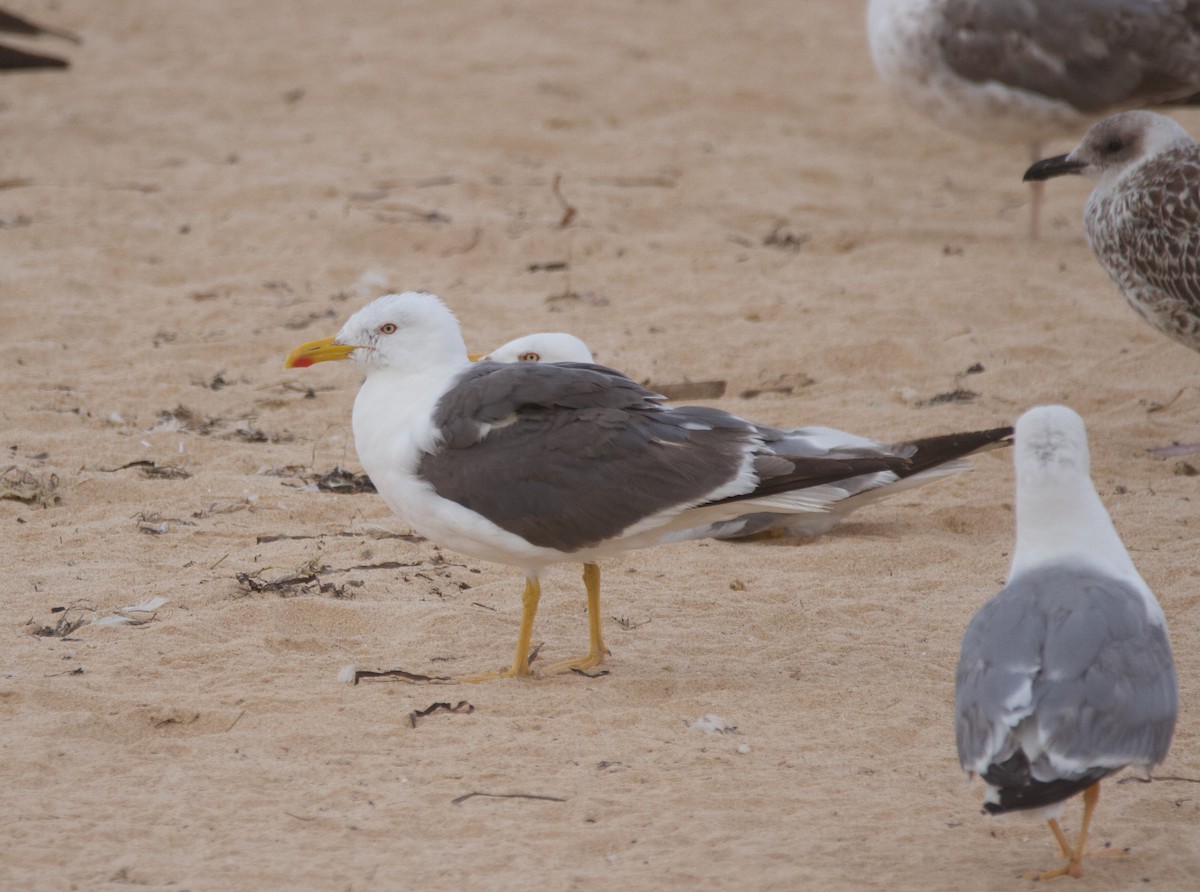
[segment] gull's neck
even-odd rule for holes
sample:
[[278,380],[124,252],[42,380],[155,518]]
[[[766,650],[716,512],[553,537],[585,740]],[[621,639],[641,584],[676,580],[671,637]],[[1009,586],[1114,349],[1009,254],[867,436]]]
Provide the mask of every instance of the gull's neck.
[[386,367],[370,369],[355,399],[352,422],[357,451],[364,468],[372,479],[398,471],[409,473],[414,471],[423,453],[434,451],[439,440],[430,420],[434,407],[456,378],[470,364],[464,353],[460,361],[455,357],[436,361],[418,370],[400,370]]
[[1046,473],[1047,469],[1019,470],[1016,505],[1017,533],[1010,578],[1048,563],[1076,562],[1145,587],[1131,559],[1089,477],[1085,474]]

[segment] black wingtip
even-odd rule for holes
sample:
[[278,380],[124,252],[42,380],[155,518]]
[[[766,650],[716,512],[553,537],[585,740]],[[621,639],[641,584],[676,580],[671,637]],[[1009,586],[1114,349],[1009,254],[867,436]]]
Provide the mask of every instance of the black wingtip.
[[1069,153],[1037,161],[1026,170],[1023,176],[1023,182],[1033,182],[1044,181],[1054,177],[1070,174],[1079,174],[1085,166],[1082,162],[1069,159]]
[[1028,759],[1023,751],[1018,750],[1015,754],[1003,763],[992,763],[982,776],[983,780],[998,790],[998,802],[985,802],[983,808],[988,814],[995,815],[1009,812],[1041,808],[1061,802],[1083,791],[1119,769],[1110,767],[1093,767],[1074,778],[1058,778],[1042,781],[1035,779]]
[[31,53],[8,46],[0,45],[0,70],[8,70],[13,71],[50,68],[63,69],[69,67],[69,63],[62,58]]
[[896,449],[912,450],[909,467],[898,473],[901,478],[916,474],[953,460],[964,458],[979,452],[1010,446],[1014,428],[1006,426],[992,429],[933,436],[895,444]]
[[0,31],[28,36],[51,36],[60,38],[79,45],[83,41],[79,36],[68,30],[47,26],[16,15],[4,9],[0,9]]

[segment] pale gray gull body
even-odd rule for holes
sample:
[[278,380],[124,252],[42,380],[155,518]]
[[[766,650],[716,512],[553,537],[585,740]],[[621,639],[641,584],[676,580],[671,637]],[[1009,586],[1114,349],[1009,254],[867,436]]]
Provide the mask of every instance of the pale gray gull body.
[[291,368],[334,359],[351,359],[366,375],[353,406],[353,432],[360,461],[386,503],[422,536],[469,556],[519,567],[527,576],[516,655],[509,669],[464,680],[528,675],[532,627],[540,595],[539,573],[550,564],[582,562],[588,597],[589,652],[546,671],[589,668],[601,662],[606,651],[600,631],[598,560],[632,550],[694,537],[693,529],[755,511],[820,512],[845,495],[837,481],[870,473],[900,471],[910,463],[900,456],[790,457],[770,450],[755,424],[708,407],[669,407],[659,397],[618,372],[597,365],[470,362],[456,319],[440,300],[431,294],[409,292],[381,297],[353,315],[336,336],[295,347],[285,362]]
[[1194,350],[1200,350],[1200,148],[1180,125],[1167,116],[1145,111],[1130,111],[1111,116],[1092,126],[1072,152],[1037,162],[1026,171],[1025,179],[1041,180],[1065,174],[1082,174],[1097,181],[1084,209],[1084,229],[1093,252],[1132,308],[1156,329]]
[[[1081,875],[1086,837],[1103,778],[1129,765],[1147,769],[1166,758],[1176,720],[1177,688],[1163,610],[1133,563],[1091,481],[1086,431],[1078,415],[1064,406],[1044,406],[1027,411],[1015,425],[1016,543],[1007,585],[972,618],[963,638],[956,679],[955,730],[961,767],[986,781],[985,810],[992,814],[1031,809],[1047,819],[1067,863],[1040,876]],[[1057,822],[1064,800],[1083,792],[1084,814],[1077,845],[1071,847]]]
[[[804,514],[759,512],[695,529],[696,538],[734,539],[765,536],[819,536],[834,528],[847,516],[863,506],[972,468],[966,457],[1007,444],[1012,431],[1010,427],[942,435],[889,444],[825,426],[782,429],[756,423],[767,447],[783,455],[815,457],[901,457],[909,460],[909,466],[899,470],[865,475],[837,482],[846,495],[831,504],[825,512]],[[500,362],[593,363],[593,355],[584,340],[564,332],[540,332],[519,337],[494,349],[482,358]]]
[[[1187,100],[1200,92],[1200,2],[1196,0],[869,0],[868,33],[873,60],[884,82],[902,99],[946,129],[983,141],[1024,145],[1036,161],[1048,140],[1075,136],[1097,118],[1119,110]],[[1035,184],[1031,223],[1036,235],[1040,188]]]

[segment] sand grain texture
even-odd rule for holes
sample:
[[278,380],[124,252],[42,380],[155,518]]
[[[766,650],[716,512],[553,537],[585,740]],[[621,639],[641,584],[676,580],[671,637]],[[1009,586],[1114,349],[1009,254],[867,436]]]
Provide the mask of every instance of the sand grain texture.
[[[566,329],[587,338],[601,360],[650,382],[727,381],[720,407],[775,425],[827,424],[888,440],[998,425],[1038,402],[1068,402],[1090,424],[1096,485],[1171,623],[1184,707],[1164,776],[1200,778],[1195,697],[1200,684],[1195,457],[1155,459],[1148,448],[1200,439],[1200,359],[1135,319],[1089,254],[1079,220],[1087,183],[1053,184],[1039,243],[1025,240],[1027,194],[1010,154],[931,130],[888,96],[869,65],[862,8],[847,2],[503,3],[89,3],[25,1],[14,10],[79,32],[70,70],[0,78],[0,231],[3,460],[25,500],[0,500],[4,542],[0,580],[0,887],[7,889],[695,889],[1018,889],[1020,871],[1057,863],[1050,835],[1035,822],[984,819],[956,764],[952,727],[953,675],[961,633],[973,611],[1003,583],[1012,541],[1012,469],[1005,453],[977,458],[975,472],[861,512],[832,535],[805,543],[693,543],[639,553],[604,567],[609,676],[447,687],[336,682],[340,667],[467,673],[504,665],[517,632],[519,576],[410,539],[376,496],[311,492],[303,475],[358,468],[348,427],[357,374],[346,366],[283,371],[288,348],[328,333],[387,284],[436,291],[458,312],[472,347],[486,348],[533,329]],[[1086,864],[1088,889],[1189,889],[1200,874],[1200,786],[1170,781],[1106,786],[1094,833],[1132,854]],[[577,566],[549,573],[536,633],[548,661],[581,652],[586,632]],[[38,636],[63,615],[98,617],[156,596],[169,599],[148,624]],[[737,732],[710,736],[687,725],[707,712],[724,717]],[[412,724],[410,712],[466,699],[475,712],[436,711]],[[470,793],[533,794],[554,799],[460,797]],[[251,590],[292,575],[288,591]],[[926,403],[961,388],[972,400]],[[1179,116],[1198,135],[1200,115]]]

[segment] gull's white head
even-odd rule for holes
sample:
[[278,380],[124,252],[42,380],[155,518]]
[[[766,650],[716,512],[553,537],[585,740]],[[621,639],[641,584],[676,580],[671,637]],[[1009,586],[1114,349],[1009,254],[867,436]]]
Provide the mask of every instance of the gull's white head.
[[507,342],[481,358],[484,360],[509,363],[514,362],[532,362],[555,363],[567,362],[584,363],[593,363],[594,359],[590,350],[582,340],[568,333],[556,332],[543,332],[524,336]]
[[1059,475],[1090,477],[1090,461],[1086,430],[1082,418],[1067,406],[1047,405],[1028,410],[1016,421],[1014,439],[1014,458],[1018,487],[1033,485]]
[[285,362],[285,367],[305,367],[321,361],[350,359],[367,372],[387,368],[402,371],[422,371],[432,366],[466,364],[466,349],[458,323],[451,311],[435,295],[424,292],[404,292],[382,296],[353,314],[335,337],[305,343],[292,350]]
[[1098,186],[1109,184],[1140,163],[1171,149],[1194,144],[1187,132],[1173,118],[1141,109],[1114,114],[1094,124],[1070,153],[1038,161],[1027,170],[1024,178],[1028,181],[1038,181],[1065,174],[1080,174],[1098,180]]

